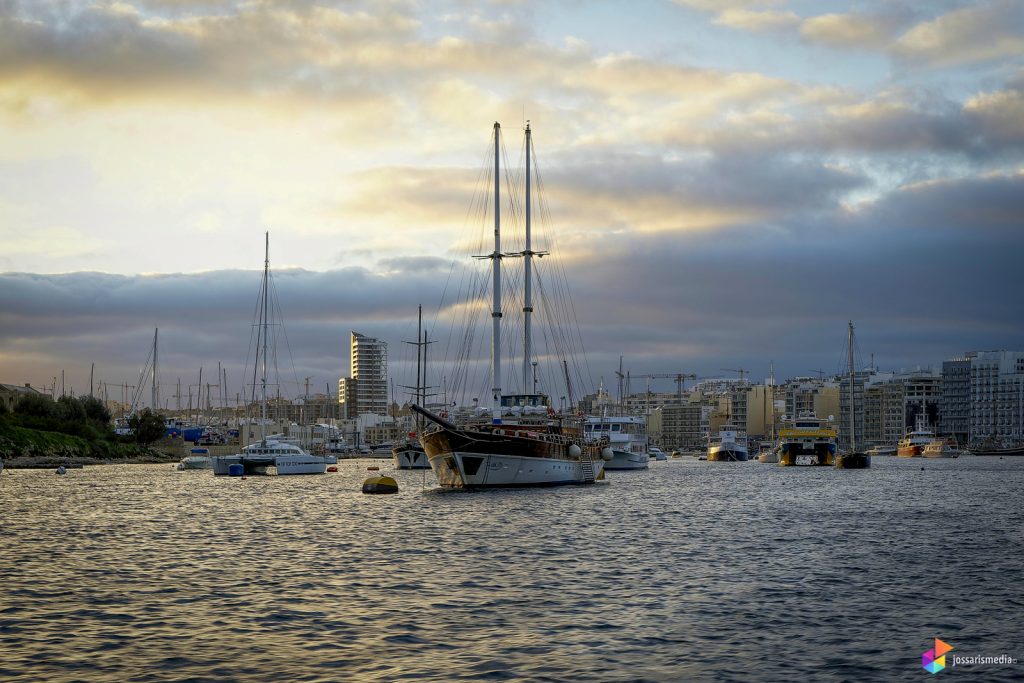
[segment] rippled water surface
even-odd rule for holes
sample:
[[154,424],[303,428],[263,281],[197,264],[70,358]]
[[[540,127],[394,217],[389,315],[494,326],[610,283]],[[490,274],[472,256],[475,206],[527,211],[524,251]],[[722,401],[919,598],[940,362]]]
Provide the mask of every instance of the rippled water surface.
[[[870,471],[782,468],[757,463],[655,462],[647,472],[608,473],[607,482],[593,486],[469,493],[437,490],[430,472],[398,472],[399,495],[363,496],[359,489],[370,460],[342,461],[339,473],[313,477],[215,478],[208,472],[176,472],[168,465],[91,466],[60,477],[47,470],[6,470],[0,478],[0,681],[331,681],[464,680],[633,681],[910,680],[930,676],[920,668],[920,654],[939,636],[961,654],[1024,657],[1024,458],[964,458],[940,462],[877,457]],[[1024,679],[1024,660],[1018,665],[951,667],[939,674],[998,681]]]

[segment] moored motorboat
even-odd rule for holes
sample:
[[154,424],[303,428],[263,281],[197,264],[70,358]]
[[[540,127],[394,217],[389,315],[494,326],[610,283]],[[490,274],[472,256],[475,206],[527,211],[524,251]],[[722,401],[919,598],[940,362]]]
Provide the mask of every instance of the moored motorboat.
[[909,432],[898,442],[897,451],[898,457],[921,457],[925,446],[934,441],[936,436],[933,430],[927,428],[925,413],[919,413],[916,418],[916,423],[914,431]]
[[206,470],[213,469],[213,462],[208,448],[202,447],[195,447],[190,449],[190,453],[179,461],[179,470]]
[[956,458],[961,455],[961,451],[955,439],[951,438],[936,438],[923,447],[921,457],[928,458]]
[[585,439],[597,439],[607,436],[613,457],[605,463],[604,470],[631,470],[648,469],[650,457],[648,450],[648,441],[645,418],[637,416],[613,416],[595,417],[591,416],[584,419],[583,426]]
[[748,460],[748,450],[745,439],[736,430],[721,430],[717,441],[710,443],[708,448],[707,457],[708,462],[743,462]]

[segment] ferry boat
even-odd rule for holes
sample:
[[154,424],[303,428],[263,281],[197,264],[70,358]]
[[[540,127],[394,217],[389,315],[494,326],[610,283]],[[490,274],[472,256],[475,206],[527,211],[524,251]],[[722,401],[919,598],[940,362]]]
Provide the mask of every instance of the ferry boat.
[[583,422],[584,438],[589,439],[608,438],[613,457],[603,465],[605,470],[631,470],[648,469],[650,457],[648,450],[648,440],[645,418],[637,416],[607,416],[601,417],[589,416]]
[[925,446],[932,442],[936,437],[935,433],[931,430],[926,428],[926,416],[922,413],[917,415],[917,421],[916,428],[898,442],[897,451],[898,457],[921,457]]
[[783,425],[780,431],[778,465],[783,466],[833,466],[837,447],[837,432],[831,421],[811,415],[804,415],[798,418],[783,421]]
[[743,462],[748,460],[748,450],[745,438],[741,437],[737,431],[731,430],[720,430],[717,442],[709,443],[707,458],[709,462],[715,461],[720,462]]

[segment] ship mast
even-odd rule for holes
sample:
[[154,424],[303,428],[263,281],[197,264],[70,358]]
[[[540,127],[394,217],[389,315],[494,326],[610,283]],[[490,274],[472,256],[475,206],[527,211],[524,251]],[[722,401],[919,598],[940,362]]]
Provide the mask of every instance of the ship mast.
[[267,413],[266,409],[267,361],[267,318],[269,263],[269,232],[265,232],[265,268],[263,280],[263,292],[261,318],[262,333],[263,337],[261,391],[261,419],[260,424],[261,444],[266,447],[266,425]]
[[848,342],[848,359],[850,383],[850,449],[852,453],[856,450],[855,415],[854,397],[855,393],[854,384],[854,365],[853,342],[853,328],[852,321],[849,321]]
[[532,141],[530,125],[527,121],[525,133],[525,245],[523,254],[524,258],[524,344],[523,371],[523,393],[527,393],[530,386],[531,366],[531,315],[533,311],[532,302],[531,276],[532,270],[531,229],[531,150]]
[[500,132],[500,123],[494,122],[494,251],[491,255],[493,278],[492,337],[492,423],[501,424],[501,350],[500,345],[501,323],[501,274],[500,265],[501,261],[500,240],[500,166],[499,162]]

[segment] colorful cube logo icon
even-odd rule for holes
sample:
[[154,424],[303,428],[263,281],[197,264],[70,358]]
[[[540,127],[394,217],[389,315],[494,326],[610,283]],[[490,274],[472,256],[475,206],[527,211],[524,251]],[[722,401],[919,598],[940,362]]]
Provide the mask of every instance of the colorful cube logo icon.
[[922,654],[922,667],[930,673],[934,674],[945,668],[945,654],[953,649],[952,647],[937,637],[934,641],[934,648],[927,651]]

